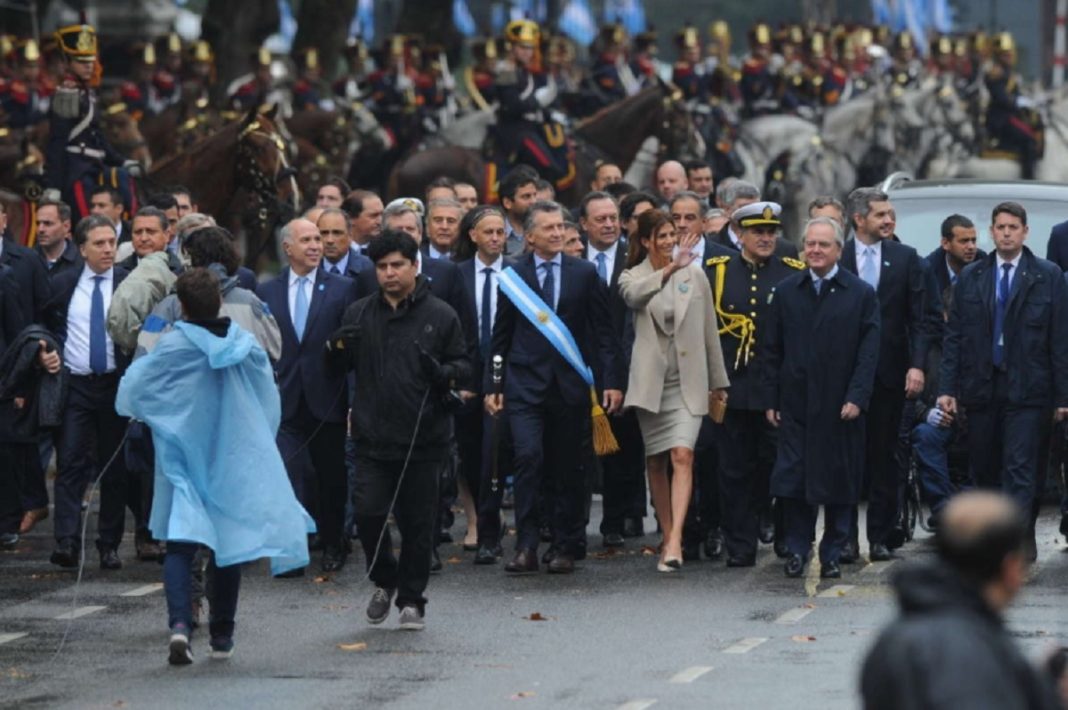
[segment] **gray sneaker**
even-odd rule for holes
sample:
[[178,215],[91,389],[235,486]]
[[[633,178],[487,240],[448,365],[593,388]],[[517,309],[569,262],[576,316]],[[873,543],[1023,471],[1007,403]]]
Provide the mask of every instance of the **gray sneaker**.
[[425,628],[424,614],[414,606],[405,606],[400,610],[399,628],[403,630],[420,631]]
[[366,610],[366,616],[369,623],[377,625],[382,623],[388,617],[392,598],[396,590],[376,587],[371,599]]

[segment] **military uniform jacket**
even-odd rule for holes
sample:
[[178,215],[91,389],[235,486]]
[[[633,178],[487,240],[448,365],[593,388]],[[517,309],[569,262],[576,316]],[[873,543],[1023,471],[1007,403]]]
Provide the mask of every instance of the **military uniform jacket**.
[[[874,385],[879,349],[880,318],[876,294],[866,282],[840,266],[834,277],[824,282],[819,296],[815,292],[810,271],[796,273],[779,284],[772,301],[771,318],[758,355],[762,408],[781,412],[778,450],[770,486],[772,495],[804,500],[811,504],[855,504],[859,498],[865,458],[865,415]],[[851,402],[862,410],[861,416],[851,421],[841,420],[841,408]]]
[[757,368],[758,345],[770,320],[773,296],[780,282],[804,268],[803,262],[789,257],[771,256],[764,264],[755,264],[737,254],[715,257],[706,261],[706,272],[711,284],[725,366],[731,383],[729,409],[762,412],[763,407],[758,393]]
[[77,88],[67,87],[59,89],[51,105],[49,137],[46,152],[46,182],[49,187],[64,190],[71,184],[86,175],[96,172],[102,166],[121,166],[124,161],[123,156],[113,149],[104,137],[97,120],[96,96],[91,89],[79,84]]
[[502,64],[497,74],[496,92],[499,102],[498,118],[501,124],[514,123],[527,123],[542,124],[544,120],[544,112],[534,96],[536,90],[547,85],[549,80],[546,74],[539,72],[532,72],[525,68],[509,62]]

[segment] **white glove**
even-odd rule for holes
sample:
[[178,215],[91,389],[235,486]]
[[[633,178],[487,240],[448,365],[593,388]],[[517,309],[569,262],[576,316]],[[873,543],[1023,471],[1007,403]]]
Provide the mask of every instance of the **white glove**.
[[1015,104],[1017,108],[1026,109],[1034,108],[1036,104],[1034,100],[1029,97],[1021,95],[1016,98]]
[[538,89],[534,93],[534,98],[541,107],[546,108],[550,106],[556,99],[557,93],[555,82],[550,80],[547,85]]
[[140,178],[144,176],[144,168],[140,163],[134,160],[125,160],[122,165],[122,166],[128,173],[131,177]]
[[411,77],[405,73],[399,72],[396,79],[396,86],[398,90],[404,92],[414,88],[414,83]]
[[929,410],[926,419],[926,423],[930,425],[930,426],[939,427],[943,426],[942,422],[944,418],[944,414],[941,409],[934,407]]

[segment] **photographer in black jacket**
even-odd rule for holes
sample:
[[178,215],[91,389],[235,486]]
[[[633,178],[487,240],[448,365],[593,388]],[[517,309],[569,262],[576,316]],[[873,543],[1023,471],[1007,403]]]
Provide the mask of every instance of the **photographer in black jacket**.
[[[393,595],[400,610],[400,628],[421,631],[426,600],[423,593],[428,582],[438,491],[438,475],[449,452],[451,428],[449,409],[458,382],[465,382],[472,372],[458,316],[448,304],[434,296],[419,268],[419,252],[415,239],[403,232],[387,230],[368,247],[368,255],[374,263],[380,291],[350,305],[342,320],[343,326],[330,341],[328,358],[335,365],[343,364],[355,372],[356,390],[351,415],[352,436],[356,445],[359,473],[354,491],[356,524],[376,589],[367,609],[368,621],[374,625],[386,620]],[[393,557],[391,537],[385,528],[391,505],[403,540],[399,559]]]

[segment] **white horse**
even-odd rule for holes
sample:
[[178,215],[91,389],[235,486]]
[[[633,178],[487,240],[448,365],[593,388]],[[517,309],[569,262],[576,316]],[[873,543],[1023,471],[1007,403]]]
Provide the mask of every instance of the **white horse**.
[[805,150],[807,145],[819,135],[819,126],[800,117],[789,115],[772,115],[760,117],[747,121],[741,125],[734,148],[744,166],[743,179],[760,187],[764,185],[767,172],[772,163],[785,153],[796,154]]

